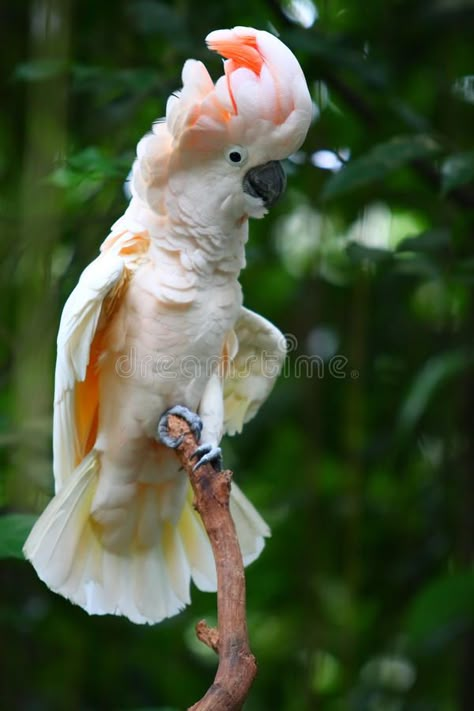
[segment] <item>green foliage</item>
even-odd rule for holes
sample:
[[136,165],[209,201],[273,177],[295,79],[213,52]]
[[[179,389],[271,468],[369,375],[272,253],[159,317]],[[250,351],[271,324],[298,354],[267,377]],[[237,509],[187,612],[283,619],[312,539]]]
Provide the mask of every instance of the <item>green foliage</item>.
[[67,163],[57,166],[47,178],[49,184],[65,191],[66,200],[70,204],[82,205],[84,200],[89,200],[103,188],[106,181],[116,177],[123,183],[123,176],[127,174],[133,159],[132,153],[128,153],[123,156],[109,156],[102,150],[94,146],[90,146],[85,149],[69,157]]
[[9,3],[2,12],[0,55],[5,72],[0,119],[0,284],[0,475],[1,637],[4,647],[0,699],[6,709],[72,709],[168,710],[188,707],[206,690],[213,676],[217,660],[193,638],[196,620],[215,618],[215,596],[192,591],[192,607],[154,628],[135,626],[117,617],[92,617],[45,589],[21,554],[22,543],[51,492],[50,442],[54,340],[63,303],[127,202],[123,188],[138,140],[165,111],[167,97],[180,86],[182,63],[189,57],[204,60],[215,78],[221,70],[221,61],[206,50],[203,39],[211,29],[246,24],[278,32],[302,63],[314,101],[315,118],[302,151],[288,162],[289,190],[265,220],[252,222],[242,281],[246,304],[274,321],[289,337],[291,354],[271,399],[240,437],[224,441],[225,457],[239,483],[272,526],[272,538],[247,575],[249,632],[260,670],[246,708],[250,711],[319,709],[329,711],[472,711],[473,550],[474,278],[473,14],[471,1],[373,0],[290,1],[230,0],[226,3],[153,0],[84,1],[40,0],[34,3]]
[[[415,160],[429,157],[439,152],[439,147],[432,137],[424,135],[415,135],[407,137],[398,136],[385,143],[375,146],[365,155],[351,161],[339,172],[334,175],[327,181],[321,194],[321,199],[328,199],[338,197],[374,181],[383,179],[389,174],[404,165]],[[454,187],[450,183],[449,187]]]
[[0,559],[11,558],[16,558],[23,559],[22,547],[37,517],[30,514],[4,514],[0,516]]
[[442,187],[445,193],[457,187],[473,181],[474,179],[474,152],[470,151],[464,153],[454,154],[445,159],[441,167],[442,181]]
[[461,351],[453,351],[435,356],[428,360],[421,370],[417,373],[416,380],[412,385],[400,412],[400,427],[407,432],[413,432],[419,420],[427,408],[434,392],[452,378],[457,377],[467,368],[472,368],[474,361],[474,354]]
[[446,640],[459,635],[459,629],[468,629],[474,622],[474,571],[467,571],[443,576],[434,580],[415,598],[407,613],[405,627],[411,644],[426,647],[441,647],[446,644]]

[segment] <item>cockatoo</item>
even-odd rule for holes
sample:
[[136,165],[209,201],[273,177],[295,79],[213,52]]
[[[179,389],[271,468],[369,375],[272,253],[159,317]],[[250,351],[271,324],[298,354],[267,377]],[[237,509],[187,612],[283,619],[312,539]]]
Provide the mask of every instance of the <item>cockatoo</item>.
[[[206,461],[219,465],[221,436],[239,432],[268,396],[285,358],[284,336],[268,321],[244,307],[238,276],[244,266],[249,217],[262,218],[286,186],[280,162],[301,146],[311,121],[312,104],[303,72],[293,53],[272,34],[245,27],[210,32],[206,44],[225,58],[223,75],[214,83],[202,62],[190,59],[183,64],[182,90],[168,98],[165,117],[139,142],[131,179],[132,199],[123,216],[116,222],[101,247],[100,255],[85,269],[65,305],[58,333],[53,436],[55,495],[36,523],[23,550],[45,584],[92,614],[121,614],[136,623],[156,623],[179,612],[190,600],[190,580],[205,591],[216,590],[216,572],[210,544],[198,514],[193,508],[190,486],[159,422],[168,410],[186,415],[200,439],[197,466]],[[246,565],[259,556],[270,529],[234,482],[229,503]]]

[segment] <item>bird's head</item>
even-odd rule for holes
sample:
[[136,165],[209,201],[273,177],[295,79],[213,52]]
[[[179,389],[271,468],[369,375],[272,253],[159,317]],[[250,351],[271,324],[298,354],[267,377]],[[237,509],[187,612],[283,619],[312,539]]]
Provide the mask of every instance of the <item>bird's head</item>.
[[159,190],[166,180],[169,189],[185,213],[205,211],[204,204],[213,211],[238,220],[247,217],[262,217],[283,192],[286,181],[280,161],[296,151],[303,142],[311,121],[312,105],[304,75],[295,56],[282,42],[270,33],[245,27],[211,32],[206,39],[208,46],[224,57],[224,74],[214,84],[203,62],[187,60],[182,71],[183,89],[168,99],[165,119],[155,125],[153,133],[143,139],[138,148],[139,173],[134,181],[139,193],[146,188],[147,202],[163,200]]

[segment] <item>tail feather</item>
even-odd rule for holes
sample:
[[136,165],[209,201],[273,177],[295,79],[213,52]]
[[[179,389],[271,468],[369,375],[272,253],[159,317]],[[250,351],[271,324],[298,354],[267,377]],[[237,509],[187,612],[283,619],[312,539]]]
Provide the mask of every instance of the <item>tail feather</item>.
[[[85,555],[78,544],[84,527],[84,521],[89,512],[94,490],[91,485],[98,470],[98,462],[90,454],[71,477],[59,495],[55,496],[35,525],[24,547],[24,554],[32,562],[40,577],[54,590],[58,590],[66,583],[72,572],[72,568],[76,563],[76,552],[80,553],[79,560]],[[47,575],[47,581],[41,574]]]
[[[199,515],[192,506],[192,492],[189,488],[188,498],[179,523],[179,527],[185,547],[187,557],[191,566],[191,572],[194,583],[200,590],[212,592],[217,588],[216,570],[211,545]],[[230,500],[230,510],[234,522],[242,553],[244,564],[248,565],[258,557],[264,546],[264,539],[270,536],[270,529],[263,519],[237,485],[232,481]]]
[[[121,554],[104,547],[90,513],[97,486],[100,464],[98,454],[92,449],[53,499],[35,525],[24,547],[24,553],[34,566],[39,576],[50,588],[84,608],[90,614],[110,614],[123,615],[136,623],[156,623],[179,612],[190,600],[189,592],[191,576],[199,590],[216,591],[216,571],[211,546],[200,517],[192,506],[192,493],[190,488],[179,520],[176,525],[170,521],[163,521],[157,514],[156,523],[162,530],[153,546],[133,544]],[[230,505],[240,542],[245,564],[251,563],[259,554],[270,531],[265,523],[237,486],[233,483]]]
[[230,503],[230,509],[235,525],[241,549],[244,564],[248,565],[256,559],[260,554],[265,544],[265,538],[270,537],[271,533],[269,527],[251,503],[236,484],[233,481],[231,490]]
[[190,594],[189,590],[190,586],[191,570],[181,535],[176,526],[166,521],[163,525],[163,540],[162,538],[164,558],[170,582],[178,597],[182,600],[185,605],[190,603]]
[[178,613],[189,601],[190,568],[185,558],[183,545],[177,532],[173,531],[171,525],[160,522],[164,530],[159,545],[149,548],[131,548],[122,555],[103,547],[90,516],[90,511],[96,488],[100,465],[97,455],[93,450],[83,461],[50,503],[35,525],[24,547],[25,557],[31,561],[39,576],[49,587],[82,607],[90,614],[110,614],[123,615],[137,623],[154,623]]
[[192,492],[190,487],[187,498],[178,524],[178,528],[184,545],[184,550],[189,563],[193,580],[196,586],[203,591],[212,592],[216,590],[217,586],[216,570],[211,545],[199,515],[194,509],[192,503]]

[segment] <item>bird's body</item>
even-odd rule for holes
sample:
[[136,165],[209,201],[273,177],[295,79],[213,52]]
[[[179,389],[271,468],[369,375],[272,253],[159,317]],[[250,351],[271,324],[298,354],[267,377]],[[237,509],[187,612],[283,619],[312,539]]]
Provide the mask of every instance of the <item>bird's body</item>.
[[[225,367],[226,354],[242,304],[241,288],[235,273],[231,279],[217,270],[190,279],[176,252],[168,255],[153,242],[151,236],[148,249],[131,256],[131,267],[120,302],[108,318],[100,339],[108,346],[99,352],[100,368],[98,378],[100,409],[95,448],[101,455],[101,477],[92,507],[92,517],[103,526],[103,536],[113,540],[115,528],[121,528],[119,547],[123,547],[125,530],[132,539],[136,533],[114,519],[114,512],[119,506],[124,518],[130,522],[130,512],[138,503],[139,496],[154,498],[153,489],[144,488],[167,484],[173,492],[165,514],[175,522],[181,512],[186,491],[186,479],[173,452],[156,440],[157,423],[164,411],[179,403],[194,412],[198,411],[212,374],[218,377]],[[206,417],[203,440],[218,443],[222,435],[222,422],[213,423],[212,418]],[[164,497],[156,497],[155,508],[148,506],[148,515],[155,520],[159,517]],[[163,287],[171,274],[178,287],[169,283],[163,296]],[[114,248],[120,244],[120,237]]]
[[[211,32],[208,45],[227,57],[225,76],[214,85],[202,63],[189,60],[184,66],[182,92],[169,98],[166,117],[139,143],[132,181],[132,201],[102,246],[100,255],[86,268],[64,308],[58,336],[53,442],[56,494],[30,534],[24,552],[47,585],[93,613],[123,614],[135,622],[156,622],[179,611],[189,600],[190,578],[203,590],[216,589],[215,568],[209,543],[197,513],[193,510],[189,485],[173,451],[157,438],[157,426],[164,411],[178,404],[199,415],[202,422],[201,440],[215,453],[223,434],[239,432],[268,396],[285,355],[284,338],[270,322],[244,308],[238,276],[244,265],[249,217],[262,217],[285,185],[278,161],[300,147],[311,118],[311,103],[302,72],[292,53],[273,36],[247,28]],[[260,554],[269,528],[235,484],[229,501],[246,564]]]

